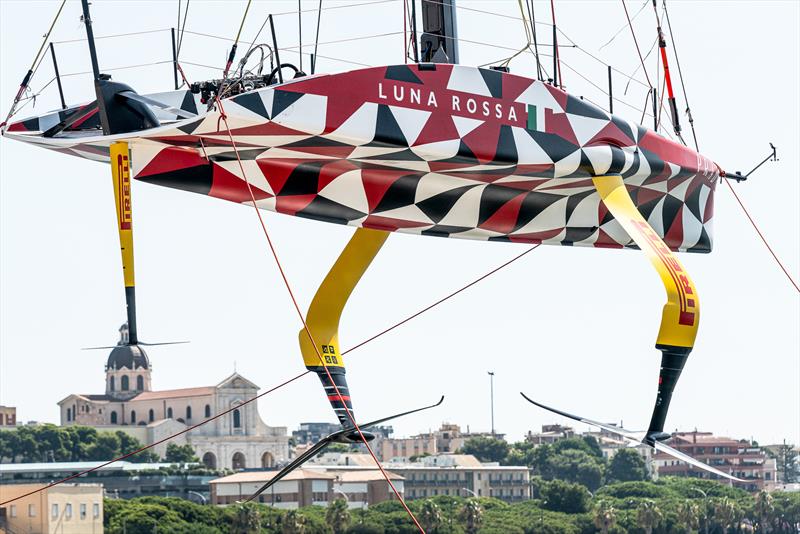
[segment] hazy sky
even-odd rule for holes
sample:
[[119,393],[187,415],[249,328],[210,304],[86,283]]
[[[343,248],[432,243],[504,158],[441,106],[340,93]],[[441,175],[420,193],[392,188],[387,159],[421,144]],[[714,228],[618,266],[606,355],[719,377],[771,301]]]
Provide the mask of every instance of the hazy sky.
[[[446,421],[485,431],[490,426],[488,370],[495,371],[495,427],[513,439],[558,419],[521,400],[518,391],[567,411],[636,428],[646,427],[654,399],[660,354],[653,348],[665,294],[647,259],[636,251],[541,247],[522,260],[438,308],[348,356],[348,378],[359,420],[373,419],[447,396],[441,408],[394,422],[397,436],[426,431]],[[57,422],[57,401],[72,393],[102,393],[106,351],[80,351],[81,347],[115,343],[125,313],[109,167],[2,139],[0,149],[0,404],[17,406],[20,419]],[[236,369],[265,389],[303,370],[297,342],[299,324],[251,208],[138,182],[133,191],[139,331],[143,341],[191,340],[191,344],[149,349],[155,389],[216,384]],[[746,171],[766,155],[769,141],[778,146],[780,162],[766,164],[750,181],[734,186],[796,280],[800,279],[799,73],[799,2],[672,2],[668,3],[702,152],[729,169]],[[701,430],[767,442],[800,440],[800,298],[766,251],[723,183],[716,191],[714,251],[708,255],[682,255],[703,300],[699,338],[673,398],[666,429]],[[341,323],[340,340],[345,349],[425,306],[524,250],[524,246],[393,234],[355,292]],[[320,42],[387,33],[377,38],[320,46],[319,54],[371,65],[402,63],[402,2],[393,0],[364,7],[324,11]],[[264,217],[303,309],[354,229],[268,213]],[[639,63],[620,2],[556,1],[558,26],[584,49],[629,74]],[[0,111],[4,115],[56,9],[58,3],[2,0],[0,4]],[[459,1],[461,7],[502,13],[506,18],[460,9],[458,24],[461,39],[514,48],[525,44],[516,1]],[[295,427],[302,421],[335,421],[316,377],[310,376],[260,400],[260,411],[267,424]],[[174,27],[178,2],[93,2],[94,29],[97,36]],[[169,33],[162,32],[98,41],[101,69],[170,60]],[[70,0],[54,33],[57,46],[62,75],[90,70],[78,2]],[[187,30],[231,37],[236,34],[245,2],[191,2]],[[604,105],[608,99],[571,69],[605,87],[605,67],[576,48],[564,48],[562,71],[567,90]],[[221,72],[188,64],[223,65],[227,42],[186,34],[181,57],[190,80],[218,77]],[[111,72],[141,93],[172,89],[171,67],[164,65]],[[648,4],[633,22],[645,54],[655,39],[654,15],[648,1],[628,0],[631,16]],[[297,2],[254,2],[242,37],[253,38],[267,13],[293,12]],[[276,17],[281,59],[296,62],[297,15]],[[506,49],[461,42],[461,63],[479,65],[510,55]],[[89,76],[65,77],[66,100],[75,103],[94,98]],[[615,93],[637,108],[643,105],[644,88],[634,82],[625,96],[625,78],[615,73]],[[26,115],[57,107],[57,94],[52,84]],[[511,63],[514,74],[533,75],[534,59],[527,53]],[[357,66],[320,58],[317,70],[335,72]],[[32,84],[37,90],[53,77],[47,58]],[[313,37],[316,13],[303,15],[305,46]],[[641,113],[617,103],[614,111],[639,122]],[[535,1],[538,20],[549,20],[549,2]],[[538,26],[541,44],[551,44],[549,26]],[[653,77],[656,53],[646,59]],[[597,50],[622,28],[614,43]],[[358,3],[323,1],[329,7]]]

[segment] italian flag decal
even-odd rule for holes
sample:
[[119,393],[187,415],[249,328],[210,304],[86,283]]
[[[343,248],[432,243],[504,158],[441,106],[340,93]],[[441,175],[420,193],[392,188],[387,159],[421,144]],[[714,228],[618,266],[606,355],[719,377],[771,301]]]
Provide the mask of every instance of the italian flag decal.
[[527,114],[528,112],[526,128],[529,130],[545,132],[545,107],[529,104],[527,107]]

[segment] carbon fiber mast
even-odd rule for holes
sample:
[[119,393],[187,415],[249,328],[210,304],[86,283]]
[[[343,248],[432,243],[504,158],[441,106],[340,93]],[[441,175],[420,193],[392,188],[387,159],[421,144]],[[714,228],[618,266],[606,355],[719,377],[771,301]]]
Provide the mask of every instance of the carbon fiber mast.
[[[109,152],[122,263],[126,304],[127,332],[126,344],[132,346],[173,344],[186,342],[144,343],[139,341],[136,312],[136,298],[134,268],[133,235],[133,217],[130,166],[130,153],[128,143],[124,141],[110,143]],[[110,81],[110,76],[100,74],[88,0],[82,0],[83,20],[85,26],[92,67],[96,97],[96,105],[104,135],[109,135],[146,129],[159,125],[159,121],[147,105],[135,98],[136,93],[127,85]],[[90,349],[114,348],[113,347],[93,347]]]

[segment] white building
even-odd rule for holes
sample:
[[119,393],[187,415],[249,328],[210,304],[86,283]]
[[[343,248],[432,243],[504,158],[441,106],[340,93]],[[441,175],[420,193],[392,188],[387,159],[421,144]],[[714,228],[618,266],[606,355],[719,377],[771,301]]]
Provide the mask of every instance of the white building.
[[[270,427],[261,420],[256,402],[243,404],[257,395],[259,387],[236,372],[213,386],[156,391],[151,388],[152,367],[145,352],[140,346],[127,344],[127,326],[122,326],[120,343],[111,351],[106,364],[105,394],[71,394],[59,402],[61,425],[78,425],[91,426],[103,431],[122,430],[146,444],[150,444],[231,408],[241,405],[230,413],[179,436],[169,443],[190,444],[199,458],[210,467],[240,469],[258,467],[270,467],[288,460],[289,454],[287,431],[285,427]],[[152,449],[159,455],[165,455],[167,442]]]

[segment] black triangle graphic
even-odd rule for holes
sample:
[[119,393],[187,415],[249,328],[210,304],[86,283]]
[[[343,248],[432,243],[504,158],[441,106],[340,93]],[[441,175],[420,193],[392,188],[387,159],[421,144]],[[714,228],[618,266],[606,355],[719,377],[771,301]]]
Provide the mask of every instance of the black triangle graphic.
[[385,77],[387,79],[411,83],[421,84],[423,83],[413,72],[407,65],[395,65],[393,66],[388,66],[386,70]]
[[304,93],[293,92],[275,89],[274,94],[272,108],[271,118],[274,118],[302,97]]
[[524,192],[518,189],[493,184],[489,184],[483,190],[480,201],[478,226],[482,225],[502,207],[509,202]]
[[440,193],[422,201],[416,203],[417,207],[427,216],[436,223],[442,220],[449,212],[458,200],[468,191],[477,185],[467,185]]
[[265,107],[262,99],[259,93],[255,92],[250,92],[239,96],[233,99],[235,103],[265,118],[269,119],[270,117]]
[[375,136],[373,140],[368,146],[392,146],[407,147],[408,143],[403,133],[389,107],[381,104],[378,108],[376,124]]
[[187,111],[196,114],[198,113],[198,111],[194,97],[193,93],[190,91],[186,91],[185,95],[180,108],[185,111]]
[[518,216],[514,231],[515,232],[526,225],[548,207],[564,197],[559,195],[555,195],[547,193],[535,192],[529,192],[523,200]]
[[480,68],[478,69],[490,92],[493,98],[502,98],[502,72],[494,70]]

